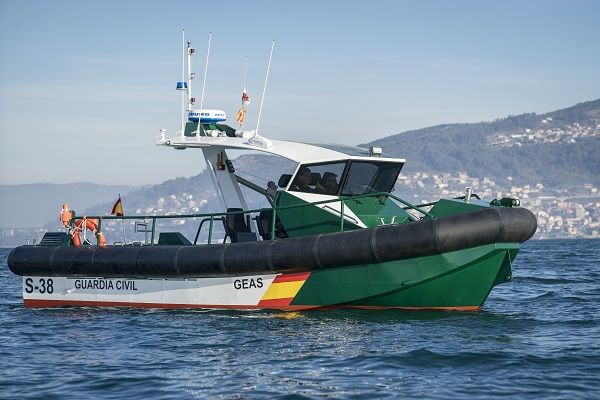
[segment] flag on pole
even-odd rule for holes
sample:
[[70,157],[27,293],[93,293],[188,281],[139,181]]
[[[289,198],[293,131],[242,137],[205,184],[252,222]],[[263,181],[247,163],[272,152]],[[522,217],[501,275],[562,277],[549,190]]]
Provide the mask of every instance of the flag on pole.
[[245,106],[249,105],[250,103],[250,98],[246,91],[245,86],[242,93],[242,105]]
[[240,126],[242,126],[245,118],[246,111],[244,107],[241,107],[237,113],[236,116],[236,120]]
[[111,213],[111,215],[121,216],[125,216],[124,215],[121,197],[119,193],[119,196],[117,200],[113,206]]
[[245,84],[242,93],[242,106],[239,110],[236,115],[236,120],[240,126],[242,126],[245,118],[246,111],[245,107],[250,104],[250,98],[246,91]]

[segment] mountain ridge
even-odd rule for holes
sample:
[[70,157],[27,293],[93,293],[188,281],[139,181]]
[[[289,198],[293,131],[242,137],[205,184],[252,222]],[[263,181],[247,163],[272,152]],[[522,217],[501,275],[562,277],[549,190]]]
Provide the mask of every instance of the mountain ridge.
[[[498,179],[509,177],[520,183],[535,181],[554,186],[583,181],[600,185],[600,157],[600,99],[543,114],[528,113],[489,122],[446,124],[398,133],[360,145],[364,147],[375,146],[382,147],[384,152],[393,156],[407,159],[405,174],[419,171],[436,172],[450,172],[463,171],[472,176],[487,176]],[[557,137],[574,142],[552,142]],[[497,144],[492,139],[502,138],[504,142]],[[549,173],[549,166],[553,167],[553,173]]]
[[[600,120],[600,99],[578,103],[573,106],[548,112],[541,114],[534,112],[524,113],[495,119],[491,121],[486,121],[463,123],[452,123],[440,124],[428,127],[410,130],[390,135],[377,139],[372,142],[384,140],[404,134],[421,133],[429,130],[434,131],[451,127],[465,127],[484,124],[496,124],[506,122],[509,124],[516,120],[520,120],[530,122],[537,122],[539,117],[559,117],[561,122],[565,120],[565,115],[570,115],[571,120],[575,118],[581,121],[590,122],[595,122]],[[590,112],[598,118],[590,118]]]
[[[547,188],[564,188],[585,183],[600,186],[600,98],[543,114],[526,113],[486,122],[445,124],[389,135],[362,145],[363,147],[380,146],[385,153],[408,160],[400,176],[415,177],[420,173],[457,174],[496,180],[498,186],[509,191],[510,185],[519,184],[543,185]],[[35,226],[53,220],[52,227],[56,226],[56,217],[63,202],[67,202],[80,214],[108,214],[117,195],[121,193],[127,215],[147,215],[157,213],[205,213],[219,210],[221,206],[207,173],[204,171],[190,177],[173,178],[159,184],[140,187],[121,185],[98,185],[93,183],[0,185],[0,228],[19,223],[23,226]],[[264,187],[269,179],[274,181],[291,166],[273,156],[259,155],[242,155],[234,160],[234,165],[244,177]],[[261,207],[267,204],[261,196],[250,193],[250,207]],[[403,186],[401,195],[413,195],[412,191]]]

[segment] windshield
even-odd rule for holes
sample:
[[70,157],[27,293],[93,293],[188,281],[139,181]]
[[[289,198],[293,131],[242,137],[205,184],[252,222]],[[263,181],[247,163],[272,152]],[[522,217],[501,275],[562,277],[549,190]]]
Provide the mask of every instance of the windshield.
[[342,191],[342,195],[356,195],[380,192],[390,192],[393,188],[399,173],[403,165],[402,163],[373,162],[351,161],[349,171]]
[[289,190],[330,195],[337,195],[339,188],[339,182],[344,170],[346,162],[331,163],[307,165],[302,165],[299,169],[297,174]]

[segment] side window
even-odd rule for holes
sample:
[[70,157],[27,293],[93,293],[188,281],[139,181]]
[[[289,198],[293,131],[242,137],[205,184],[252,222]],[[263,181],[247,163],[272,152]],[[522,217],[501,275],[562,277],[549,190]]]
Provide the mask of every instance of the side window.
[[293,180],[289,190],[293,191],[304,192],[314,192],[314,185],[311,189],[312,172],[310,168],[304,165],[302,165],[299,169],[296,175]]
[[348,177],[342,195],[361,195],[370,191],[375,193],[375,190],[371,190],[371,184],[378,168],[377,165],[371,163],[353,162],[350,167]]
[[342,191],[342,195],[358,195],[379,192],[390,192],[394,186],[398,175],[403,165],[399,163],[373,162],[353,161],[350,166],[345,185]]
[[290,190],[304,192],[331,195],[337,195],[339,191],[339,186],[346,162],[338,162],[336,163],[302,165],[299,169],[290,187]]

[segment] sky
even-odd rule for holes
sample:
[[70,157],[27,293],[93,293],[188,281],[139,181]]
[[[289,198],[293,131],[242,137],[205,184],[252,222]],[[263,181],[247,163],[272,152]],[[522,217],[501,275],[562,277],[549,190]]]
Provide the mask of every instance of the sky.
[[487,121],[528,112],[544,113],[600,98],[600,1],[230,1],[62,1],[0,0],[0,185],[81,182],[138,185],[152,184],[176,177],[195,175],[205,167],[200,150],[175,151],[153,145],[160,128],[174,136],[180,125],[181,99],[174,86],[181,78],[182,28],[195,49],[193,70],[198,77],[194,82],[194,96],[199,99],[209,33],[213,32],[204,102],[205,108],[225,109],[233,126],[240,101],[246,55],[248,59],[246,87],[252,99],[245,127],[255,129],[272,39],[275,45],[260,126],[261,134],[272,139],[359,144],[401,132],[446,123]]

